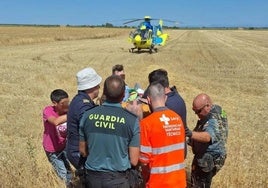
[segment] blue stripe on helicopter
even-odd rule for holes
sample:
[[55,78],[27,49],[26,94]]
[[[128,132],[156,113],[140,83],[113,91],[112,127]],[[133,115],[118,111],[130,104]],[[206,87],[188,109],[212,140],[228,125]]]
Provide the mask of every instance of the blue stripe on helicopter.
[[161,44],[163,41],[163,39],[159,37],[154,37],[153,39],[153,43],[156,44]]

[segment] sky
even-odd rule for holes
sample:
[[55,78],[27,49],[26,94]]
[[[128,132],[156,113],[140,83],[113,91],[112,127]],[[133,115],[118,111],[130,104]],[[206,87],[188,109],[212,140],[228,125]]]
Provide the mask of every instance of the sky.
[[151,18],[161,18],[175,21],[179,24],[174,26],[174,23],[165,23],[163,25],[183,27],[244,27],[268,27],[268,0],[161,0],[113,0],[27,0],[0,0],[0,24],[20,24],[55,25],[100,25],[110,23],[116,26],[120,26],[127,20],[141,18],[145,16],[151,16]]

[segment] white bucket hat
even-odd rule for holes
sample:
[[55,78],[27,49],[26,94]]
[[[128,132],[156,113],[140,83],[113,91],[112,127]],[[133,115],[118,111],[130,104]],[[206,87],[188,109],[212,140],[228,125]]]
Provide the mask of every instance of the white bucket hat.
[[78,90],[83,90],[90,89],[100,84],[102,80],[102,79],[96,72],[93,68],[89,67],[84,69],[83,69],[78,72],[76,76],[77,80],[77,84]]

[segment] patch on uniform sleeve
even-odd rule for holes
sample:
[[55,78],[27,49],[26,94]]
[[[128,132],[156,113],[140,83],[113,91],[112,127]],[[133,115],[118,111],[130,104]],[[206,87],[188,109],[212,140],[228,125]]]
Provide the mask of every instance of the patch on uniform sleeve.
[[223,118],[227,118],[227,115],[225,111],[223,109],[221,112],[221,117]]
[[86,99],[83,99],[83,103],[90,103],[90,100]]

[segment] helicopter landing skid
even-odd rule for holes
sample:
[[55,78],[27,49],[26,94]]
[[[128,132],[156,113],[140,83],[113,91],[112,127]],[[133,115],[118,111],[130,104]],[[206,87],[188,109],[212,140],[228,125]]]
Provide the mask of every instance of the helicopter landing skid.
[[[137,49],[138,54],[141,50],[141,48],[133,47],[134,48],[130,48],[129,51],[130,53],[134,53],[134,50]],[[158,51],[158,49],[153,47],[151,48],[149,48],[149,52],[150,54],[154,52],[157,53]]]
[[153,47],[154,48],[150,48],[149,51],[150,54],[153,53],[153,50],[156,54],[158,51],[158,49]]
[[135,48],[130,48],[129,51],[131,53],[133,53],[136,48],[137,50],[136,46]]

